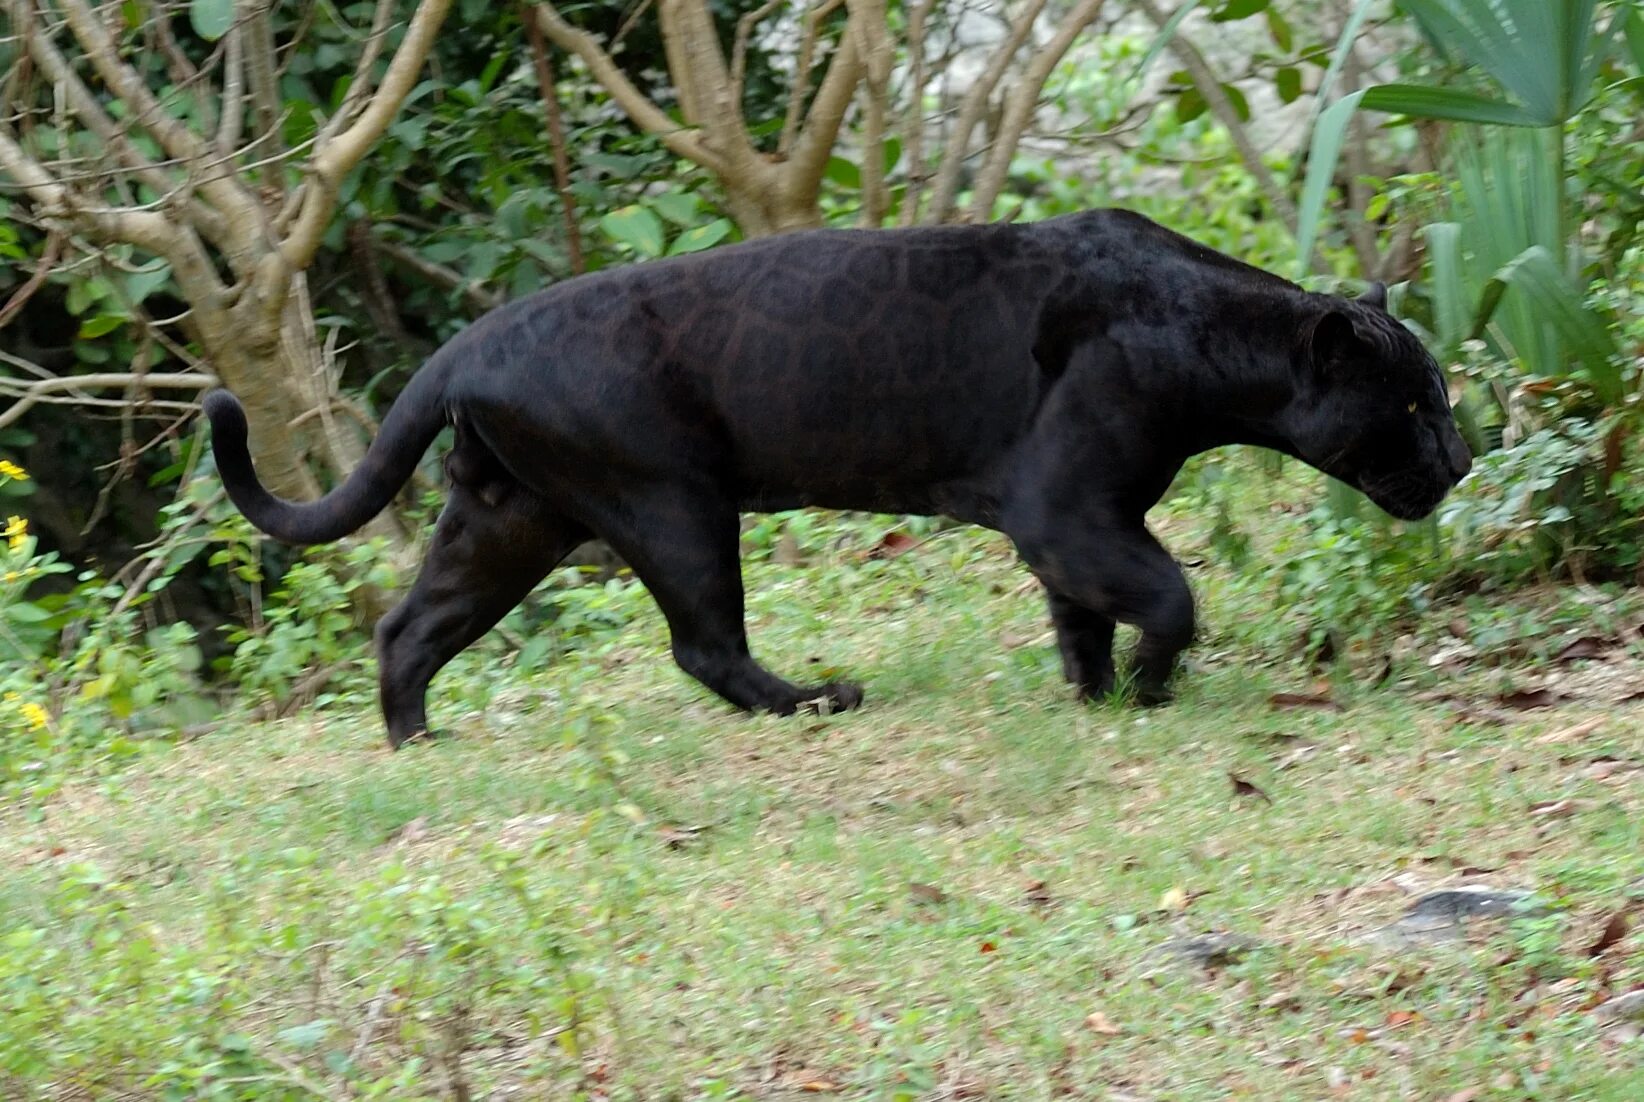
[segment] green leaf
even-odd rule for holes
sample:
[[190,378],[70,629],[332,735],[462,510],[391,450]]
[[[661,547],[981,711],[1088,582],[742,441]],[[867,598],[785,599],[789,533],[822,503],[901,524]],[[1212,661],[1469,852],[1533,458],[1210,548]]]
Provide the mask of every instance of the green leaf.
[[1545,246],[1535,245],[1525,250],[1497,271],[1486,287],[1473,325],[1473,335],[1481,334],[1508,286],[1516,288],[1534,304],[1538,313],[1559,332],[1576,359],[1580,361],[1595,392],[1606,404],[1618,404],[1625,394],[1614,336],[1605,318],[1586,303],[1581,292],[1564,273],[1554,255]]
[[1320,115],[1314,128],[1308,157],[1307,170],[1298,210],[1298,263],[1300,273],[1304,274],[1310,269],[1312,256],[1326,197],[1341,150],[1349,122],[1365,93],[1361,90],[1344,97],[1332,105]]
[[1227,22],[1242,19],[1259,13],[1269,7],[1269,0],[1226,0],[1222,7],[1212,14],[1210,18],[1214,22]]
[[701,202],[695,194],[681,191],[670,191],[647,199],[647,203],[666,220],[682,227],[692,226],[696,222]]
[[1160,29],[1159,34],[1155,37],[1131,74],[1129,80],[1138,81],[1142,79],[1160,54],[1165,50],[1175,35],[1180,25],[1192,11],[1198,7],[1201,0],[1185,0]]
[[705,225],[686,230],[677,237],[669,250],[669,255],[676,255],[698,251],[708,248],[726,238],[733,229],[732,223],[725,219],[719,219]]
[[1266,19],[1271,37],[1280,50],[1289,53],[1293,47],[1293,34],[1290,26],[1277,9],[1269,6],[1266,11]]
[[1367,109],[1422,118],[1488,124],[1533,127],[1552,125],[1549,121],[1533,114],[1520,106],[1457,89],[1439,88],[1405,84],[1385,84],[1366,89],[1363,105]]
[[91,339],[105,335],[117,329],[126,323],[127,319],[123,316],[111,314],[101,314],[83,321],[77,335],[79,339]]
[[1300,96],[1302,89],[1301,72],[1293,67],[1286,67],[1279,70],[1275,75],[1275,87],[1281,101],[1287,104],[1294,102]]
[[1428,224],[1422,231],[1432,272],[1430,289],[1433,302],[1437,334],[1448,353],[1452,353],[1468,335],[1465,329],[1467,311],[1466,294],[1461,274],[1462,264],[1460,243],[1461,226],[1453,221]]
[[1175,112],[1178,122],[1185,124],[1203,115],[1207,108],[1207,104],[1196,88],[1189,88],[1178,97],[1175,104]]
[[232,27],[235,18],[234,0],[190,0],[189,13],[191,23],[196,33],[208,41],[217,41]]
[[1375,0],[1358,0],[1345,25],[1317,91],[1313,113],[1316,120],[1333,93],[1334,85],[1367,16],[1370,5]]
[[838,156],[833,156],[829,158],[825,172],[827,179],[845,188],[855,190],[861,187],[860,169],[855,163]]
[[140,303],[170,280],[171,272],[169,264],[163,261],[157,262],[126,275],[126,288],[127,294],[133,303]]
[[1248,122],[1251,116],[1248,101],[1241,91],[1234,85],[1229,83],[1221,86],[1222,91],[1228,100],[1241,121]]
[[662,223],[655,213],[643,207],[631,205],[606,214],[600,221],[601,228],[612,239],[628,246],[644,257],[654,257],[662,255],[664,246],[664,231]]
[[1625,28],[1625,33],[1629,48],[1634,64],[1640,71],[1644,71],[1644,8],[1634,11],[1628,19]]

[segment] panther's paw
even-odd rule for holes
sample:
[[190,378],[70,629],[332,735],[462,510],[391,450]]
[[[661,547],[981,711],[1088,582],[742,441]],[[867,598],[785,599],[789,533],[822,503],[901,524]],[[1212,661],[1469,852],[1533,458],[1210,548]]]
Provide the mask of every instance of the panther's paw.
[[409,746],[430,743],[444,739],[448,736],[442,731],[431,729],[421,729],[404,736],[396,736],[392,733],[388,736],[389,748],[396,751]]
[[859,686],[848,682],[831,682],[818,687],[807,699],[801,702],[801,708],[806,711],[818,714],[827,715],[850,710],[860,706],[863,700],[863,691]]
[[1175,694],[1169,687],[1161,686],[1137,686],[1133,697],[1134,701],[1139,707],[1150,708],[1162,706],[1174,702]]

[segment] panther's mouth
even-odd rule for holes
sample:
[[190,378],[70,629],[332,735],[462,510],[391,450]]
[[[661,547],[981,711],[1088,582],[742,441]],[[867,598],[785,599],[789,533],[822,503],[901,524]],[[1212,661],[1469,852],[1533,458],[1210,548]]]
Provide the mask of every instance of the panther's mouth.
[[1358,486],[1373,503],[1396,519],[1404,521],[1419,521],[1431,515],[1448,494],[1453,484],[1446,481],[1435,485],[1428,477],[1416,472],[1402,472],[1388,477],[1362,480]]

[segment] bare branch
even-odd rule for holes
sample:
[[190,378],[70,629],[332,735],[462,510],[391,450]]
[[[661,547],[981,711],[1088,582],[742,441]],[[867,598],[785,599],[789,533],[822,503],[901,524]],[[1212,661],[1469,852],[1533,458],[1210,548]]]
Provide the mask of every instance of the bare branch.
[[[1298,227],[1298,213],[1289,195],[1272,175],[1245,129],[1237,112],[1212,68],[1186,35],[1179,31],[1172,37],[1170,49],[1182,63],[1211,113],[1227,132],[1244,165],[1261,187],[1270,203],[1293,234]],[[1136,0],[1137,6],[1153,23],[1162,28],[1168,19],[1153,0]]]
[[527,5],[521,0],[520,12],[536,70],[540,93],[543,100],[552,151],[555,182],[566,232],[567,250],[573,274],[580,274],[586,271],[575,197],[570,189],[568,159],[563,124],[552,62],[541,28],[531,16]]
[[837,139],[840,127],[864,68],[855,37],[847,28],[838,45],[791,152],[789,172],[799,188],[810,192],[819,187],[821,175]]
[[[100,373],[84,375],[56,377],[41,379],[14,389],[12,381],[0,379],[0,389],[11,391],[18,399],[0,414],[0,429],[10,425],[35,405],[43,401],[63,401],[49,397],[54,394],[77,391],[83,388],[129,387],[137,383],[151,389],[204,390],[217,385],[217,378],[208,375],[185,373],[136,374],[132,373]],[[97,399],[76,395],[70,401],[86,404],[121,406],[129,404],[126,400]],[[0,352],[0,358],[11,359]]]
[[404,245],[374,239],[370,244],[373,249],[438,286],[460,293],[471,309],[478,313],[486,312],[502,304],[504,297],[489,290],[479,283],[450,268],[429,260]]
[[719,175],[726,169],[724,160],[705,146],[700,132],[680,126],[633,85],[593,37],[567,24],[549,2],[534,6],[538,26],[551,42],[581,59],[592,77],[600,84],[634,124],[660,139],[670,151]]
[[670,69],[687,122],[700,126],[710,148],[727,162],[727,171],[732,174],[748,174],[758,157],[750,142],[740,102],[733,94],[730,76],[706,0],[661,0],[659,14]]
[[1006,38],[995,50],[983,72],[967,91],[959,107],[958,119],[946,145],[934,182],[930,210],[930,220],[938,223],[947,221],[952,214],[963,164],[970,154],[972,136],[986,109],[988,101],[1006,70],[1029,35],[1045,6],[1046,0],[1030,0],[1012,23]]
[[733,96],[738,104],[742,104],[746,70],[746,55],[753,28],[760,22],[767,18],[788,0],[769,0],[764,5],[744,15],[738,20],[734,40],[731,64],[731,82]]
[[1007,176],[1009,166],[1022,135],[1031,121],[1043,87],[1074,41],[1100,14],[1106,0],[1082,0],[1066,15],[1049,42],[1035,52],[1020,80],[1014,83],[1008,96],[996,139],[978,175],[970,212],[973,219],[980,221],[987,219]]
[[822,21],[843,4],[844,0],[820,0],[806,15],[783,127],[777,147],[780,154],[786,154],[792,147],[799,134],[799,130],[804,114],[804,100],[809,91],[809,80],[817,41]]
[[937,0],[919,0],[909,7],[907,41],[910,69],[907,114],[903,124],[903,146],[907,166],[908,183],[901,209],[900,223],[905,226],[913,225],[918,216],[926,174],[924,163],[924,98],[927,75],[925,51],[926,25]]
[[233,156],[241,140],[245,111],[244,29],[236,23],[226,34],[222,98],[218,128],[215,140],[215,149],[219,159]]
[[[319,246],[326,226],[336,206],[338,186],[386,129],[411,90],[453,0],[420,0],[406,33],[378,89],[358,119],[318,149],[311,163],[309,179],[304,182],[301,209],[294,226],[274,257],[283,269],[271,280],[260,271],[259,290],[272,292],[271,283],[285,283],[290,274],[307,266]],[[279,307],[266,297],[264,303]]]
[[851,15],[846,33],[855,33],[864,64],[866,101],[865,108],[864,147],[861,166],[862,196],[861,223],[867,227],[878,227],[883,223],[888,201],[884,180],[884,144],[889,84],[894,54],[887,18],[885,0],[850,0]]
[[[71,29],[104,83],[129,107],[138,122],[158,139],[169,155],[193,167],[207,158],[204,144],[194,133],[166,112],[133,68],[120,60],[118,50],[102,21],[94,14],[84,0],[59,0]],[[209,174],[198,182],[203,196],[226,215],[245,244],[254,239],[260,224],[260,207],[232,176]]]
[[[246,23],[247,40],[246,49],[252,103],[256,119],[256,142],[277,157],[282,147],[280,96],[276,63],[276,47],[270,16],[273,0],[252,0],[253,11]],[[284,192],[279,173],[269,173],[266,185]]]
[[379,0],[373,15],[373,21],[348,89],[336,113],[321,128],[318,144],[322,146],[358,113],[372,87],[371,72],[384,47],[390,18],[393,12],[393,0]]
[[44,249],[34,272],[26,282],[16,290],[0,310],[0,328],[4,328],[19,313],[27,302],[45,282],[60,256],[65,238],[60,232],[52,231],[49,235]]

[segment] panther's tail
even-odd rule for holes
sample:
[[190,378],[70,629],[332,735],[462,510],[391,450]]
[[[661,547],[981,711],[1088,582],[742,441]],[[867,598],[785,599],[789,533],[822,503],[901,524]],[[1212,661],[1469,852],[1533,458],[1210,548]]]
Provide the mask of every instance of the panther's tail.
[[247,423],[241,403],[227,390],[215,389],[204,396],[203,409],[212,426],[212,444],[218,470],[231,500],[256,528],[284,543],[302,545],[331,542],[354,532],[383,510],[410,478],[420,458],[447,422],[443,398],[447,373],[437,360],[421,369],[391,407],[363,460],[342,484],[312,503],[295,503],[274,496],[258,480],[247,445]]

